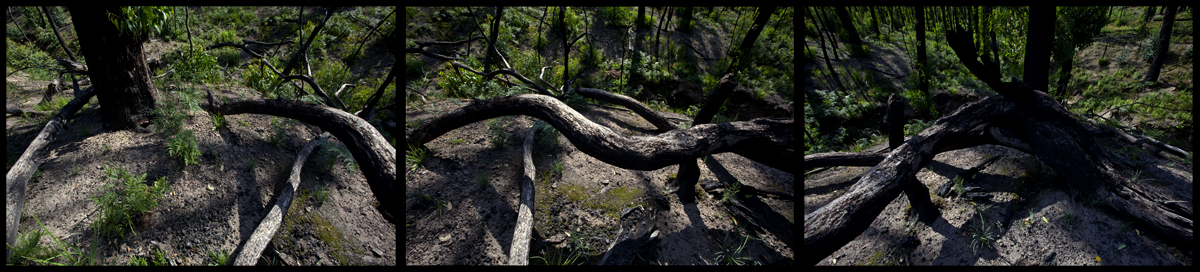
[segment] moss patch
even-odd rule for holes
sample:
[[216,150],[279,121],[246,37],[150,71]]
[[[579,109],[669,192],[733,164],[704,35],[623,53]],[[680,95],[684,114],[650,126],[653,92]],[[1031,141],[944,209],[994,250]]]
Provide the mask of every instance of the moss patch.
[[289,249],[297,247],[296,240],[292,235],[293,231],[301,226],[310,225],[319,239],[336,250],[328,254],[340,264],[345,265],[353,265],[358,263],[353,261],[353,256],[360,256],[365,253],[360,249],[351,247],[347,249],[345,245],[346,240],[339,230],[335,227],[325,218],[318,213],[312,212],[307,213],[303,211],[310,201],[316,200],[310,190],[301,190],[298,197],[294,199],[280,230],[273,241],[282,249]]

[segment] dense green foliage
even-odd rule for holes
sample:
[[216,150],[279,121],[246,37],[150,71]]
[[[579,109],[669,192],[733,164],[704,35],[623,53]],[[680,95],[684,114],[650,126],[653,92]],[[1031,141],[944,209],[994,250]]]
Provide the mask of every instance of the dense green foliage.
[[[1059,98],[1063,105],[1080,117],[1106,122],[1096,116],[1117,117],[1123,121],[1112,124],[1164,137],[1164,141],[1186,147],[1190,145],[1192,94],[1190,60],[1182,58],[1191,52],[1169,52],[1167,68],[1177,71],[1164,81],[1178,86],[1174,88],[1147,85],[1139,82],[1153,57],[1157,31],[1162,21],[1142,21],[1141,7],[1058,7],[1056,32],[1052,47],[1051,84],[1067,75],[1061,70],[1069,60],[1073,65],[1064,96]],[[888,93],[900,94],[917,112],[920,120],[911,120],[905,127],[905,135],[916,135],[944,113],[935,112],[930,95],[918,91],[916,74],[902,75],[882,74],[845,62],[847,42],[839,40],[836,48],[826,48],[834,67],[830,72],[824,61],[816,21],[829,27],[837,26],[838,19],[831,8],[808,8],[817,17],[804,20],[806,37],[805,60],[814,69],[809,74],[817,89],[834,89],[832,73],[837,74],[846,90],[823,91],[819,90],[806,91],[805,132],[807,152],[851,151],[866,143],[874,142],[882,127],[875,127]],[[975,42],[981,58],[990,58],[993,50],[991,33],[995,33],[995,47],[1003,81],[1022,80],[1028,7],[1012,7],[949,9],[941,7],[926,7],[927,31],[926,35],[927,67],[934,68],[929,78],[930,90],[945,90],[954,93],[963,88],[991,93],[988,87],[967,70],[945,41],[943,31],[952,26],[975,30]],[[873,22],[868,8],[850,8],[851,15],[865,42],[871,48],[893,48],[907,56],[900,63],[918,69],[914,28],[912,8],[875,7],[878,22]],[[1177,21],[1172,43],[1186,43],[1190,38],[1191,21]],[[874,132],[858,132],[854,126],[869,126]],[[965,10],[974,12],[979,17],[961,17]],[[1080,63],[1076,58],[1095,58],[1089,63]],[[874,35],[873,23],[879,23],[880,33]]]

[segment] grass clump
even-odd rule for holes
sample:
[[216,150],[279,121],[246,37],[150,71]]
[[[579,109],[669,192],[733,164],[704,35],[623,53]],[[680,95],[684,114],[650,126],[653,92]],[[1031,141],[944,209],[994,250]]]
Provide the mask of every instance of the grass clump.
[[146,173],[139,176],[131,175],[122,167],[113,168],[105,167],[106,179],[117,182],[104,186],[105,193],[92,199],[96,202],[102,211],[100,220],[96,221],[93,226],[97,227],[104,236],[110,237],[119,236],[124,237],[125,230],[132,231],[134,219],[141,219],[144,214],[159,206],[159,201],[170,186],[164,177],[160,177],[151,187],[145,183]]
[[972,235],[972,239],[971,246],[974,254],[977,254],[977,249],[981,247],[991,247],[996,239],[991,232],[991,224],[988,224],[983,215],[986,210],[990,208],[990,205],[985,205],[981,208],[977,207],[977,213],[980,217],[980,222],[979,226],[975,226]]
[[415,147],[410,144],[406,153],[406,163],[411,164],[408,171],[413,171],[419,167],[424,163],[427,158],[429,154],[427,150],[424,146]]
[[73,99],[69,97],[59,97],[54,99],[51,101],[45,101],[34,106],[34,109],[38,111],[55,112],[62,108],[70,102]]
[[229,257],[229,252],[217,251],[207,251],[207,255],[215,262],[209,266],[226,266],[230,264],[232,260]]
[[[94,258],[98,249],[99,241],[95,240],[99,236],[93,236],[93,249],[89,252],[84,252],[69,244],[64,243],[60,240],[52,235],[50,237],[57,248],[43,247],[39,245],[41,237],[51,233],[49,232],[36,216],[31,215],[41,228],[26,233],[20,234],[15,242],[16,245],[7,245],[12,251],[9,265],[56,265],[60,266],[67,265],[95,265]],[[65,263],[55,262],[61,258],[65,259]]]

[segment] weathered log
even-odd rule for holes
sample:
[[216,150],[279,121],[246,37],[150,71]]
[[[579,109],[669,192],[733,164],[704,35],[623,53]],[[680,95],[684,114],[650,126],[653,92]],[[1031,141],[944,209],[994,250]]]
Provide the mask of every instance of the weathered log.
[[211,91],[208,91],[209,106],[206,110],[212,113],[219,113],[227,116],[246,113],[263,114],[289,118],[317,126],[332,134],[345,144],[363,173],[379,205],[376,209],[390,222],[397,224],[394,215],[401,211],[396,196],[396,182],[397,178],[396,161],[396,151],[373,126],[366,121],[352,114],[330,107],[297,101],[273,99],[269,100],[244,100],[222,104],[213,98]]
[[332,135],[328,131],[312,140],[300,150],[294,163],[287,183],[282,189],[277,201],[260,223],[247,241],[243,242],[242,248],[235,260],[234,265],[241,266],[255,265],[263,250],[279,228],[284,217],[287,213],[296,190],[300,183],[300,172],[310,154],[320,148],[318,144]]
[[523,147],[523,159],[524,169],[521,182],[521,193],[519,201],[518,214],[512,242],[510,248],[509,265],[527,265],[530,239],[532,231],[532,217],[533,217],[535,193],[533,180],[535,176],[536,169],[533,163],[531,153],[534,136],[537,130],[537,124],[544,121],[539,121],[530,128],[526,136]]
[[[749,121],[698,125],[686,130],[674,130],[654,136],[624,136],[589,120],[560,101],[549,96],[533,94],[523,94],[480,101],[454,110],[436,118],[416,129],[406,131],[406,145],[416,146],[430,141],[452,130],[481,120],[510,115],[526,115],[544,120],[559,131],[581,151],[609,164],[627,169],[650,171],[709,154],[728,152],[743,152],[757,150],[785,158],[789,155],[788,150],[794,150],[794,120],[789,118],[760,118]],[[768,165],[793,162],[783,160],[774,162],[761,162]]]
[[[94,94],[93,87],[82,90],[82,95],[74,99],[66,105],[47,123],[43,129],[28,146],[6,175],[6,244],[15,246],[15,241],[19,227],[20,216],[23,210],[26,185],[43,159],[45,148],[55,140],[59,131],[65,127],[68,120],[89,101]],[[6,260],[11,254],[11,249],[6,249]]]

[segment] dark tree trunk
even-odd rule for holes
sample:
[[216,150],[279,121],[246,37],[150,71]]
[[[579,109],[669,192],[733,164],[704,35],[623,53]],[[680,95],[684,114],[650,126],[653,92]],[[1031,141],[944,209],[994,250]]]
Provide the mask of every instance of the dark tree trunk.
[[927,60],[925,41],[925,28],[926,28],[924,12],[924,6],[917,6],[915,10],[916,28],[917,68],[919,80],[919,90],[923,96],[929,97],[929,94]]
[[777,7],[771,6],[759,8],[759,13],[749,31],[746,35],[737,51],[738,53],[724,74],[729,74],[738,71],[743,67],[746,67],[751,61],[749,60],[750,52],[759,35]]
[[133,34],[121,34],[108,18],[108,14],[123,14],[120,8],[114,7],[103,8],[91,7],[70,7],[82,53],[89,65],[89,75],[96,90],[104,128],[111,130],[124,130],[148,123],[159,96],[158,91],[151,80],[151,73],[146,64],[140,39]]
[[876,32],[876,36],[878,37],[882,35],[879,25],[878,20],[879,20],[874,7],[869,7],[869,8],[872,18],[872,26]]
[[496,59],[496,50],[495,46],[498,33],[500,32],[499,23],[502,16],[502,7],[498,6],[495,9],[495,13],[489,30],[490,34],[486,57],[485,63],[484,72],[492,72],[491,68],[493,64],[498,63]]
[[1049,93],[1048,88],[1049,64],[1056,17],[1055,7],[1048,7],[1035,6],[1029,8],[1029,24],[1025,58],[1024,81],[1027,86],[1031,89]]
[[645,21],[644,23],[643,18],[645,14],[645,6],[638,6],[637,18],[635,19],[636,29],[640,31],[645,25]]
[[865,52],[863,48],[863,43],[854,25],[851,17],[845,6],[837,6],[835,9],[843,28],[847,31],[848,41],[852,47],[850,51],[852,56],[858,57],[862,57],[866,56]]
[[898,147],[903,144],[904,136],[903,126],[905,125],[906,121],[903,115],[903,109],[904,103],[901,96],[894,93],[888,97],[888,111],[886,119],[887,127],[887,131],[889,138],[889,149],[894,150]]
[[1176,14],[1177,6],[1168,6],[1160,32],[1157,41],[1154,58],[1146,75],[1142,80],[1145,82],[1157,82],[1161,69],[1169,53],[1169,49],[1172,27]]
[[[819,28],[817,31],[821,42],[820,46],[822,51],[827,68],[833,80],[833,86],[828,86],[836,90],[844,92],[844,88],[841,83],[836,71],[831,63],[831,59],[827,50],[826,49],[827,46],[825,36]],[[813,16],[809,16],[810,20],[813,20],[814,24],[820,28],[821,26],[820,21]]]

